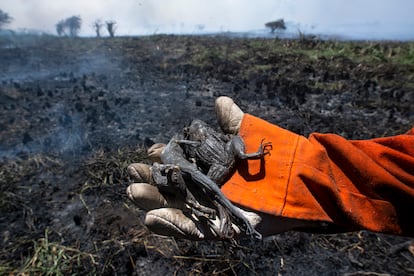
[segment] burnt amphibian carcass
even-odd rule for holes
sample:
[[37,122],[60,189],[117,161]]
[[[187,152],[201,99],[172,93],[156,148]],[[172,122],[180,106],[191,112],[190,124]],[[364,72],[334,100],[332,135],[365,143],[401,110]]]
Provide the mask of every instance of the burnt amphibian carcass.
[[219,186],[221,187],[227,179],[231,176],[235,169],[236,159],[255,159],[262,158],[267,153],[266,149],[272,144],[261,141],[257,152],[251,153],[245,153],[245,146],[243,141],[239,135],[227,135],[215,130],[204,122],[200,120],[193,120],[189,127],[183,128],[184,140],[179,140],[175,141],[184,149],[187,159],[192,160],[202,172],[203,172]]
[[233,172],[237,158],[243,159],[250,158],[262,158],[268,151],[270,144],[261,142],[258,151],[254,153],[246,154],[244,150],[244,144],[240,136],[234,135],[226,135],[216,131],[201,120],[194,120],[189,127],[184,128],[183,132],[174,136],[161,152],[161,160],[163,164],[154,164],[152,168],[154,181],[161,190],[167,191],[172,189],[181,194],[194,213],[200,217],[211,218],[215,213],[214,209],[203,205],[213,205],[218,212],[218,216],[220,220],[220,229],[216,234],[222,238],[231,238],[234,232],[232,226],[232,222],[246,233],[260,239],[261,235],[252,226],[243,214],[221,192],[220,187]]

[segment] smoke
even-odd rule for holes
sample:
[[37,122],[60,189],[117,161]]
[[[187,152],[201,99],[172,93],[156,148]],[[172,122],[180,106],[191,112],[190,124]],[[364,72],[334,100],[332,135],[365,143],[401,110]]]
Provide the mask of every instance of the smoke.
[[16,29],[21,28],[30,28],[43,30],[55,34],[55,24],[60,20],[73,15],[80,15],[83,20],[81,35],[95,35],[91,23],[97,19],[117,21],[117,35],[134,35],[160,33],[186,33],[230,31],[247,31],[263,29],[266,22],[282,18],[299,26],[301,30],[334,33],[341,35],[352,35],[357,28],[362,28],[367,36],[373,31],[384,29],[384,36],[395,35],[414,38],[414,17],[410,14],[414,7],[414,2],[410,0],[380,1],[374,0],[334,0],[330,1],[320,0],[259,0],[255,1],[247,0],[174,0],[170,1],[160,0],[91,0],[87,1],[81,0],[66,1],[62,0],[51,1],[47,0],[0,0],[0,7],[15,19],[9,27]]
[[319,32],[327,34],[336,34],[360,39],[364,38],[369,39],[414,39],[414,20],[411,11],[414,7],[414,2],[408,0],[388,1],[366,0],[362,1],[354,0],[336,0],[332,1],[316,0],[309,1],[303,0],[285,1],[281,10],[286,10],[289,15],[289,19],[295,22],[299,22],[305,30]]

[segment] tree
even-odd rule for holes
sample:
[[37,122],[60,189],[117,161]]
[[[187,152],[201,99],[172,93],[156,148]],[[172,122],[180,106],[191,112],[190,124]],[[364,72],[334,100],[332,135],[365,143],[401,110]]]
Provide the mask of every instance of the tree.
[[59,21],[56,25],[56,30],[58,35],[61,36],[65,35],[65,22],[66,21],[63,20]]
[[110,37],[114,37],[116,28],[116,22],[111,20],[112,21],[106,21],[106,27],[108,32],[110,36]]
[[273,32],[277,29],[281,30],[285,30],[286,28],[286,27],[285,23],[283,19],[278,19],[278,20],[266,23],[265,25],[266,27],[271,29],[271,33],[275,33]]
[[96,33],[96,36],[98,37],[102,36],[101,35],[100,31],[103,25],[103,22],[102,24],[101,20],[98,19],[96,20],[92,23],[92,27],[93,27]]
[[56,30],[58,35],[60,36],[64,35],[69,34],[69,36],[73,37],[77,36],[81,27],[81,23],[82,21],[80,17],[81,16],[73,16],[66,19],[62,20],[60,20],[56,25]]
[[3,26],[4,25],[9,24],[12,20],[13,19],[9,14],[5,12],[0,9],[0,30]]
[[70,36],[73,37],[77,36],[79,31],[81,27],[81,23],[82,21],[80,16],[74,16],[67,18],[65,21],[67,28],[68,26]]

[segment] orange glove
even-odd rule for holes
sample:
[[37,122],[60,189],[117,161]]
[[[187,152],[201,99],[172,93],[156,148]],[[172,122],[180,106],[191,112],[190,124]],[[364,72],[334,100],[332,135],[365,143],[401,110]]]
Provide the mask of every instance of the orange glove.
[[334,226],[335,231],[347,231],[365,229],[378,232],[414,236],[414,224],[412,212],[414,211],[414,128],[406,134],[378,139],[350,141],[333,134],[312,134],[308,139],[245,113],[241,123],[239,134],[244,139],[247,153],[256,150],[258,141],[264,140],[272,143],[273,148],[270,154],[265,156],[265,163],[258,160],[247,160],[240,163],[236,172],[222,188],[225,195],[232,201],[240,205],[251,209],[280,217],[326,222]]

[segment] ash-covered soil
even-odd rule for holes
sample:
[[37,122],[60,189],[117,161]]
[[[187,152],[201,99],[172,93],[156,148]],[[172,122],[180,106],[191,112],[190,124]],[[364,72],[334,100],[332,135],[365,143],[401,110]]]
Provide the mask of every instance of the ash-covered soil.
[[193,242],[156,236],[148,232],[142,224],[143,213],[126,200],[125,189],[130,182],[125,167],[132,162],[146,161],[145,148],[155,142],[167,142],[170,136],[196,117],[215,125],[214,100],[219,95],[229,95],[246,111],[305,136],[312,132],[333,132],[350,139],[366,139],[403,133],[411,127],[414,121],[414,45],[410,43],[384,42],[342,42],[309,40],[248,39],[223,37],[171,36],[103,39],[24,36],[0,38],[0,186],[1,233],[0,270],[5,273],[44,273],[51,271],[67,274],[78,273],[157,275],[162,274],[313,275],[406,275],[414,273],[414,249],[411,239],[367,232],[326,235],[291,232],[268,238],[259,243],[247,240],[238,242]]

